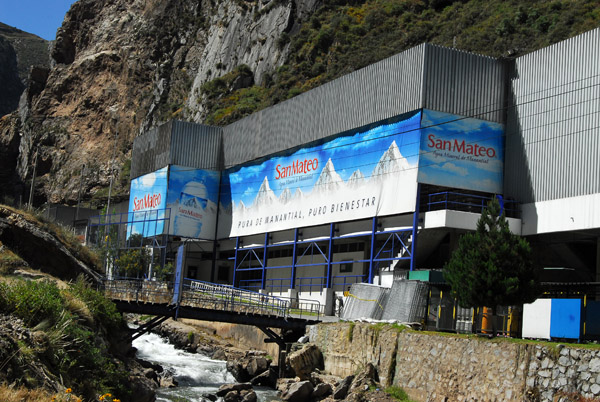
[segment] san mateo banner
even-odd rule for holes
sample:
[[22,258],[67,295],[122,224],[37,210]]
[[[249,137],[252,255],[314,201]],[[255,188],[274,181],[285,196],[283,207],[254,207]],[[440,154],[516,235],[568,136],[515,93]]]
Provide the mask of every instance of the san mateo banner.
[[501,124],[424,109],[422,119],[422,131],[418,178],[419,182],[447,187],[472,190],[499,194],[503,192],[504,131]]
[[171,209],[171,224],[169,234],[182,237],[206,239],[214,239],[219,198],[219,190],[220,172],[198,169],[175,165],[170,166],[166,207]]
[[129,222],[127,232],[127,239],[132,235],[141,235],[144,237],[154,236],[163,233],[164,229],[166,200],[167,196],[167,188],[168,168],[166,167],[156,171],[137,178],[131,181],[130,189],[129,210]]
[[[130,190],[129,220],[127,237],[138,234],[147,237],[163,234],[192,238],[205,239],[214,239],[215,235],[219,197],[220,172],[198,169],[175,165],[172,165],[132,180]],[[228,209],[221,206],[224,222],[228,216]]]
[[275,157],[258,164],[244,167],[229,173],[232,204],[232,223],[230,237],[350,220],[414,211],[415,207],[419,153],[421,112],[417,112],[406,119],[378,126],[369,130],[343,135],[319,145],[300,149],[288,155]]

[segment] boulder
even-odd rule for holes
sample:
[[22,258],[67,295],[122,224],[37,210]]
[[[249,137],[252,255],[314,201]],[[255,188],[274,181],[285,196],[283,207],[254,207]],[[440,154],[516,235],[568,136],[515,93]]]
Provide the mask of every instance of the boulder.
[[290,354],[286,357],[286,362],[301,380],[309,380],[311,373],[317,369],[321,369],[324,367],[323,362],[323,358],[321,352],[315,344],[305,344],[301,349]]
[[172,376],[163,376],[159,377],[159,384],[161,388],[173,388],[177,387],[178,383]]
[[334,399],[338,400],[346,398],[347,395],[353,380],[354,380],[354,376],[352,375],[343,379],[338,385],[333,392],[333,395]]
[[294,379],[290,378],[281,378],[276,381],[276,389],[282,394],[284,394],[291,386],[297,382]]
[[241,397],[239,392],[237,391],[229,391],[223,398],[224,402],[239,402],[241,401]]
[[301,381],[291,385],[285,393],[281,397],[283,401],[292,402],[305,402],[309,400],[314,390],[313,384],[309,381]]
[[324,383],[319,383],[314,389],[312,395],[313,399],[319,399],[327,396],[331,394],[333,390],[332,386],[330,384]]
[[233,391],[238,393],[243,390],[247,390],[252,389],[252,385],[249,383],[236,383],[234,384],[225,384],[221,385],[216,393],[217,396],[220,397],[226,396],[228,393]]
[[212,354],[211,359],[216,360],[227,360],[227,356],[223,350],[222,349],[218,349]]
[[266,386],[271,388],[275,388],[278,377],[276,370],[271,367],[269,369],[258,375],[250,380],[251,384],[255,386]]
[[377,371],[375,367],[372,363],[368,363],[365,367],[354,379],[350,387],[350,392],[359,391],[366,391],[372,386],[376,384],[378,380]]
[[247,382],[252,378],[268,370],[271,361],[267,359],[263,355],[259,355],[251,352],[244,356],[236,359],[227,361],[226,368],[234,377],[238,382]]
[[249,363],[247,369],[248,374],[252,377],[254,377],[268,370],[270,363],[265,357],[260,356],[252,359]]
[[240,392],[240,394],[242,402],[257,402],[258,399],[255,391],[251,389],[252,390],[244,390]]

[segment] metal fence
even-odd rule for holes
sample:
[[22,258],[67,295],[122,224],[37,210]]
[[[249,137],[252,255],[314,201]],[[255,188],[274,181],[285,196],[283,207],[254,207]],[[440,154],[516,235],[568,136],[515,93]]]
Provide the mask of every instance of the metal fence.
[[[318,320],[324,310],[318,301],[297,298],[293,299],[265,294],[232,287],[228,285],[222,285],[185,278],[183,281],[181,297],[179,304],[182,306],[231,312],[242,314],[256,314],[280,317],[284,319],[291,317]],[[111,299],[136,303],[153,304],[173,304],[174,283],[130,278],[116,278],[111,280],[106,280],[102,283],[102,287],[107,297]]]

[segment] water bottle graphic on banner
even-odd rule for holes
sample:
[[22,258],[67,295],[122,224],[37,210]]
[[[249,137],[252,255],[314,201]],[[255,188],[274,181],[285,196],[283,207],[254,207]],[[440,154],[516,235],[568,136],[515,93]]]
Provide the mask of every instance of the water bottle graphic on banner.
[[190,182],[184,186],[181,192],[177,206],[174,224],[174,234],[187,237],[199,237],[202,230],[202,222],[208,202],[207,197],[207,191],[205,185],[199,182]]

